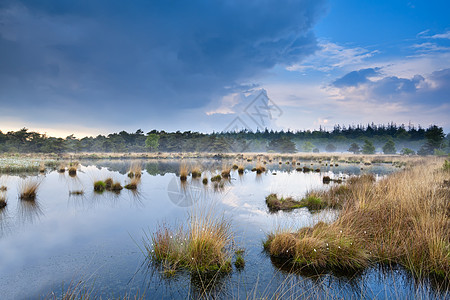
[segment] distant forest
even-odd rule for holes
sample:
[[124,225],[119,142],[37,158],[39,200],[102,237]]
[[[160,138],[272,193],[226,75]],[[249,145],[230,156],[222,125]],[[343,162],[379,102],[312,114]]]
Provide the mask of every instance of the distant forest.
[[92,137],[76,138],[72,135],[62,138],[51,137],[37,132],[32,132],[25,128],[17,131],[4,133],[0,130],[0,153],[52,153],[75,152],[215,152],[280,152],[284,153],[303,152],[347,152],[371,154],[376,153],[384,153],[388,154],[399,153],[407,155],[414,154],[438,154],[442,155],[450,153],[450,135],[445,135],[443,128],[433,125],[425,129],[421,127],[407,126],[392,123],[387,125],[369,125],[344,126],[336,125],[331,132],[322,129],[311,131],[275,131],[267,129],[263,131],[215,132],[208,134],[188,131],[184,132],[168,132],[155,130],[145,133],[140,129],[133,133],[129,133],[125,131]]

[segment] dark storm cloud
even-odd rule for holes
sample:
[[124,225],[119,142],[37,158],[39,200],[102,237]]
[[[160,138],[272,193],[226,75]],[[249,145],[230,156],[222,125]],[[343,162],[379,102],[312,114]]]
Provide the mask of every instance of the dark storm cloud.
[[146,110],[166,111],[202,107],[214,98],[224,95],[229,87],[236,87],[263,73],[276,65],[287,65],[298,61],[316,49],[316,39],[310,30],[323,10],[323,1],[304,0],[228,1],[110,1],[5,1],[0,7],[0,107],[26,107],[64,109],[97,108],[114,116],[132,112],[143,117]]

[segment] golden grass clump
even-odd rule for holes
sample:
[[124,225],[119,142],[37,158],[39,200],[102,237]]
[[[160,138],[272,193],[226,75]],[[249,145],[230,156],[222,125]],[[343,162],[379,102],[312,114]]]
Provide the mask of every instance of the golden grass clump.
[[245,169],[244,164],[243,166],[242,164],[238,166],[238,174],[242,174],[240,175],[244,174]]
[[123,189],[122,185],[118,182],[115,182],[111,187],[111,191],[118,192],[119,192]]
[[6,196],[4,193],[5,192],[0,192],[0,209],[4,209],[2,208],[6,207],[7,203]]
[[36,199],[37,193],[38,190],[41,183],[38,179],[32,178],[28,178],[24,180],[23,180],[19,186],[19,197],[21,200],[32,201]]
[[0,187],[0,191],[3,192],[3,191],[7,191],[7,187],[3,185],[1,186]]
[[192,168],[191,175],[192,173],[192,178],[195,178],[193,179],[201,177],[201,170],[199,166],[195,166]]
[[182,181],[186,181],[187,179],[187,177],[189,173],[188,167],[186,163],[181,163],[180,166],[180,180]]
[[64,163],[61,163],[58,167],[58,172],[60,173],[64,173],[66,171],[66,167]]
[[260,174],[266,171],[266,169],[264,165],[259,162],[258,162],[256,166],[255,170],[257,174]]
[[[328,195],[329,201],[339,202],[343,208],[337,220],[329,225],[322,225],[290,233],[283,232],[270,235],[264,245],[271,255],[284,257],[295,263],[304,262],[329,268],[338,266],[347,268],[350,266],[361,267],[378,262],[397,263],[409,270],[417,277],[431,276],[442,279],[448,283],[450,279],[450,187],[443,184],[450,179],[450,174],[442,168],[443,160],[433,158],[393,174],[376,182],[372,176],[365,175],[349,179],[347,184],[331,189]],[[300,241],[305,240],[308,245],[313,244],[312,239],[320,244],[314,244],[315,253],[320,250],[321,256],[316,258],[302,253],[311,251],[299,246]],[[330,245],[346,246],[345,251],[323,252],[323,242],[328,243],[330,251]],[[289,257],[280,255],[287,244],[295,255]],[[335,261],[346,262],[341,266]]]
[[69,176],[74,177],[77,175],[77,171],[78,167],[77,165],[73,165],[69,167],[68,172]]
[[113,179],[109,177],[110,178],[108,178],[104,181],[105,185],[105,189],[107,190],[111,190],[112,187],[114,183]]
[[46,169],[44,162],[41,162],[39,168],[39,172],[41,173],[45,173]]
[[209,212],[205,213],[195,213],[190,216],[187,227],[183,227],[173,230],[164,225],[143,242],[148,254],[148,258],[162,268],[163,272],[171,274],[180,269],[185,269],[193,273],[227,272],[231,272],[231,266],[232,248],[234,243],[230,223],[226,221],[223,217],[219,218],[214,216]]
[[231,167],[225,164],[222,167],[222,169],[221,176],[226,179],[230,177]]
[[131,178],[135,177],[140,178],[141,178],[142,174],[142,165],[140,162],[136,161],[131,163],[130,168],[128,173],[128,177]]
[[134,177],[135,178],[131,178],[130,182],[123,187],[130,190],[136,190],[140,182],[140,178]]

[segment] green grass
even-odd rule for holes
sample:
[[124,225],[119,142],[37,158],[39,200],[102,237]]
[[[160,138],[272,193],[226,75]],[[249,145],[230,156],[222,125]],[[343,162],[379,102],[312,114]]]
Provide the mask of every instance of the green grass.
[[222,178],[223,177],[219,174],[216,175],[212,177],[211,178],[211,182],[219,182]]
[[301,202],[295,200],[291,197],[284,198],[284,197],[279,198],[277,194],[273,193],[269,194],[266,198],[266,203],[270,211],[287,210],[292,210],[292,209],[301,207]]
[[280,198],[277,194],[271,193],[266,198],[266,203],[270,211],[286,210],[290,210],[298,208],[302,208],[305,207],[312,211],[322,209],[327,207],[327,203],[323,201],[320,197],[314,195],[310,195],[303,199],[299,201],[295,200],[291,197],[285,197],[287,198],[282,197]]
[[106,183],[103,181],[95,181],[94,184],[94,191],[99,192],[103,192],[106,188]]

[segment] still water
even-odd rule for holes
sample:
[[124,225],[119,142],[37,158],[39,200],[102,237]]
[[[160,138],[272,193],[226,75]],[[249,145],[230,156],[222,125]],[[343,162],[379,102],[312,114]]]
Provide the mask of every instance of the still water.
[[[171,278],[166,278],[145,263],[142,240],[145,233],[152,234],[162,222],[171,226],[185,223],[194,206],[213,205],[215,211],[230,220],[238,246],[245,249],[245,268],[220,278],[212,288],[211,293],[220,298],[270,297],[275,293],[296,297],[314,296],[319,297],[371,298],[412,297],[419,295],[435,296],[428,284],[417,285],[402,269],[385,270],[373,268],[352,277],[335,274],[312,276],[284,271],[263,251],[262,242],[268,233],[279,228],[299,228],[312,225],[319,221],[332,221],[339,212],[327,210],[312,214],[306,209],[299,209],[289,212],[269,213],[265,203],[265,195],[276,193],[300,199],[308,190],[328,188],[322,182],[322,176],[342,177],[369,172],[381,177],[396,170],[390,165],[364,166],[345,164],[335,167],[324,166],[316,163],[312,167],[321,169],[320,173],[304,173],[295,171],[295,166],[275,163],[266,165],[267,171],[261,175],[251,172],[252,163],[248,163],[245,173],[240,177],[236,170],[231,172],[231,180],[220,189],[214,189],[210,183],[205,187],[200,180],[189,178],[186,185],[182,186],[177,175],[181,161],[142,161],[143,172],[140,185],[135,192],[124,189],[120,193],[106,192],[99,194],[93,192],[93,181],[111,177],[123,185],[130,181],[126,174],[131,164],[126,160],[82,161],[76,177],[49,170],[45,175],[27,174],[9,174],[0,176],[0,185],[7,185],[7,207],[0,211],[0,299],[27,299],[42,298],[53,292],[60,293],[64,286],[81,279],[99,295],[107,297],[139,293],[147,298],[197,298],[201,290],[201,280],[182,272]],[[30,176],[38,178],[41,183],[36,201],[32,203],[18,199],[18,189],[21,181]],[[187,165],[201,165],[209,177],[221,169],[223,162],[214,160],[186,161]],[[84,195],[69,195],[73,190],[84,190]],[[301,164],[311,166],[310,161]]]

